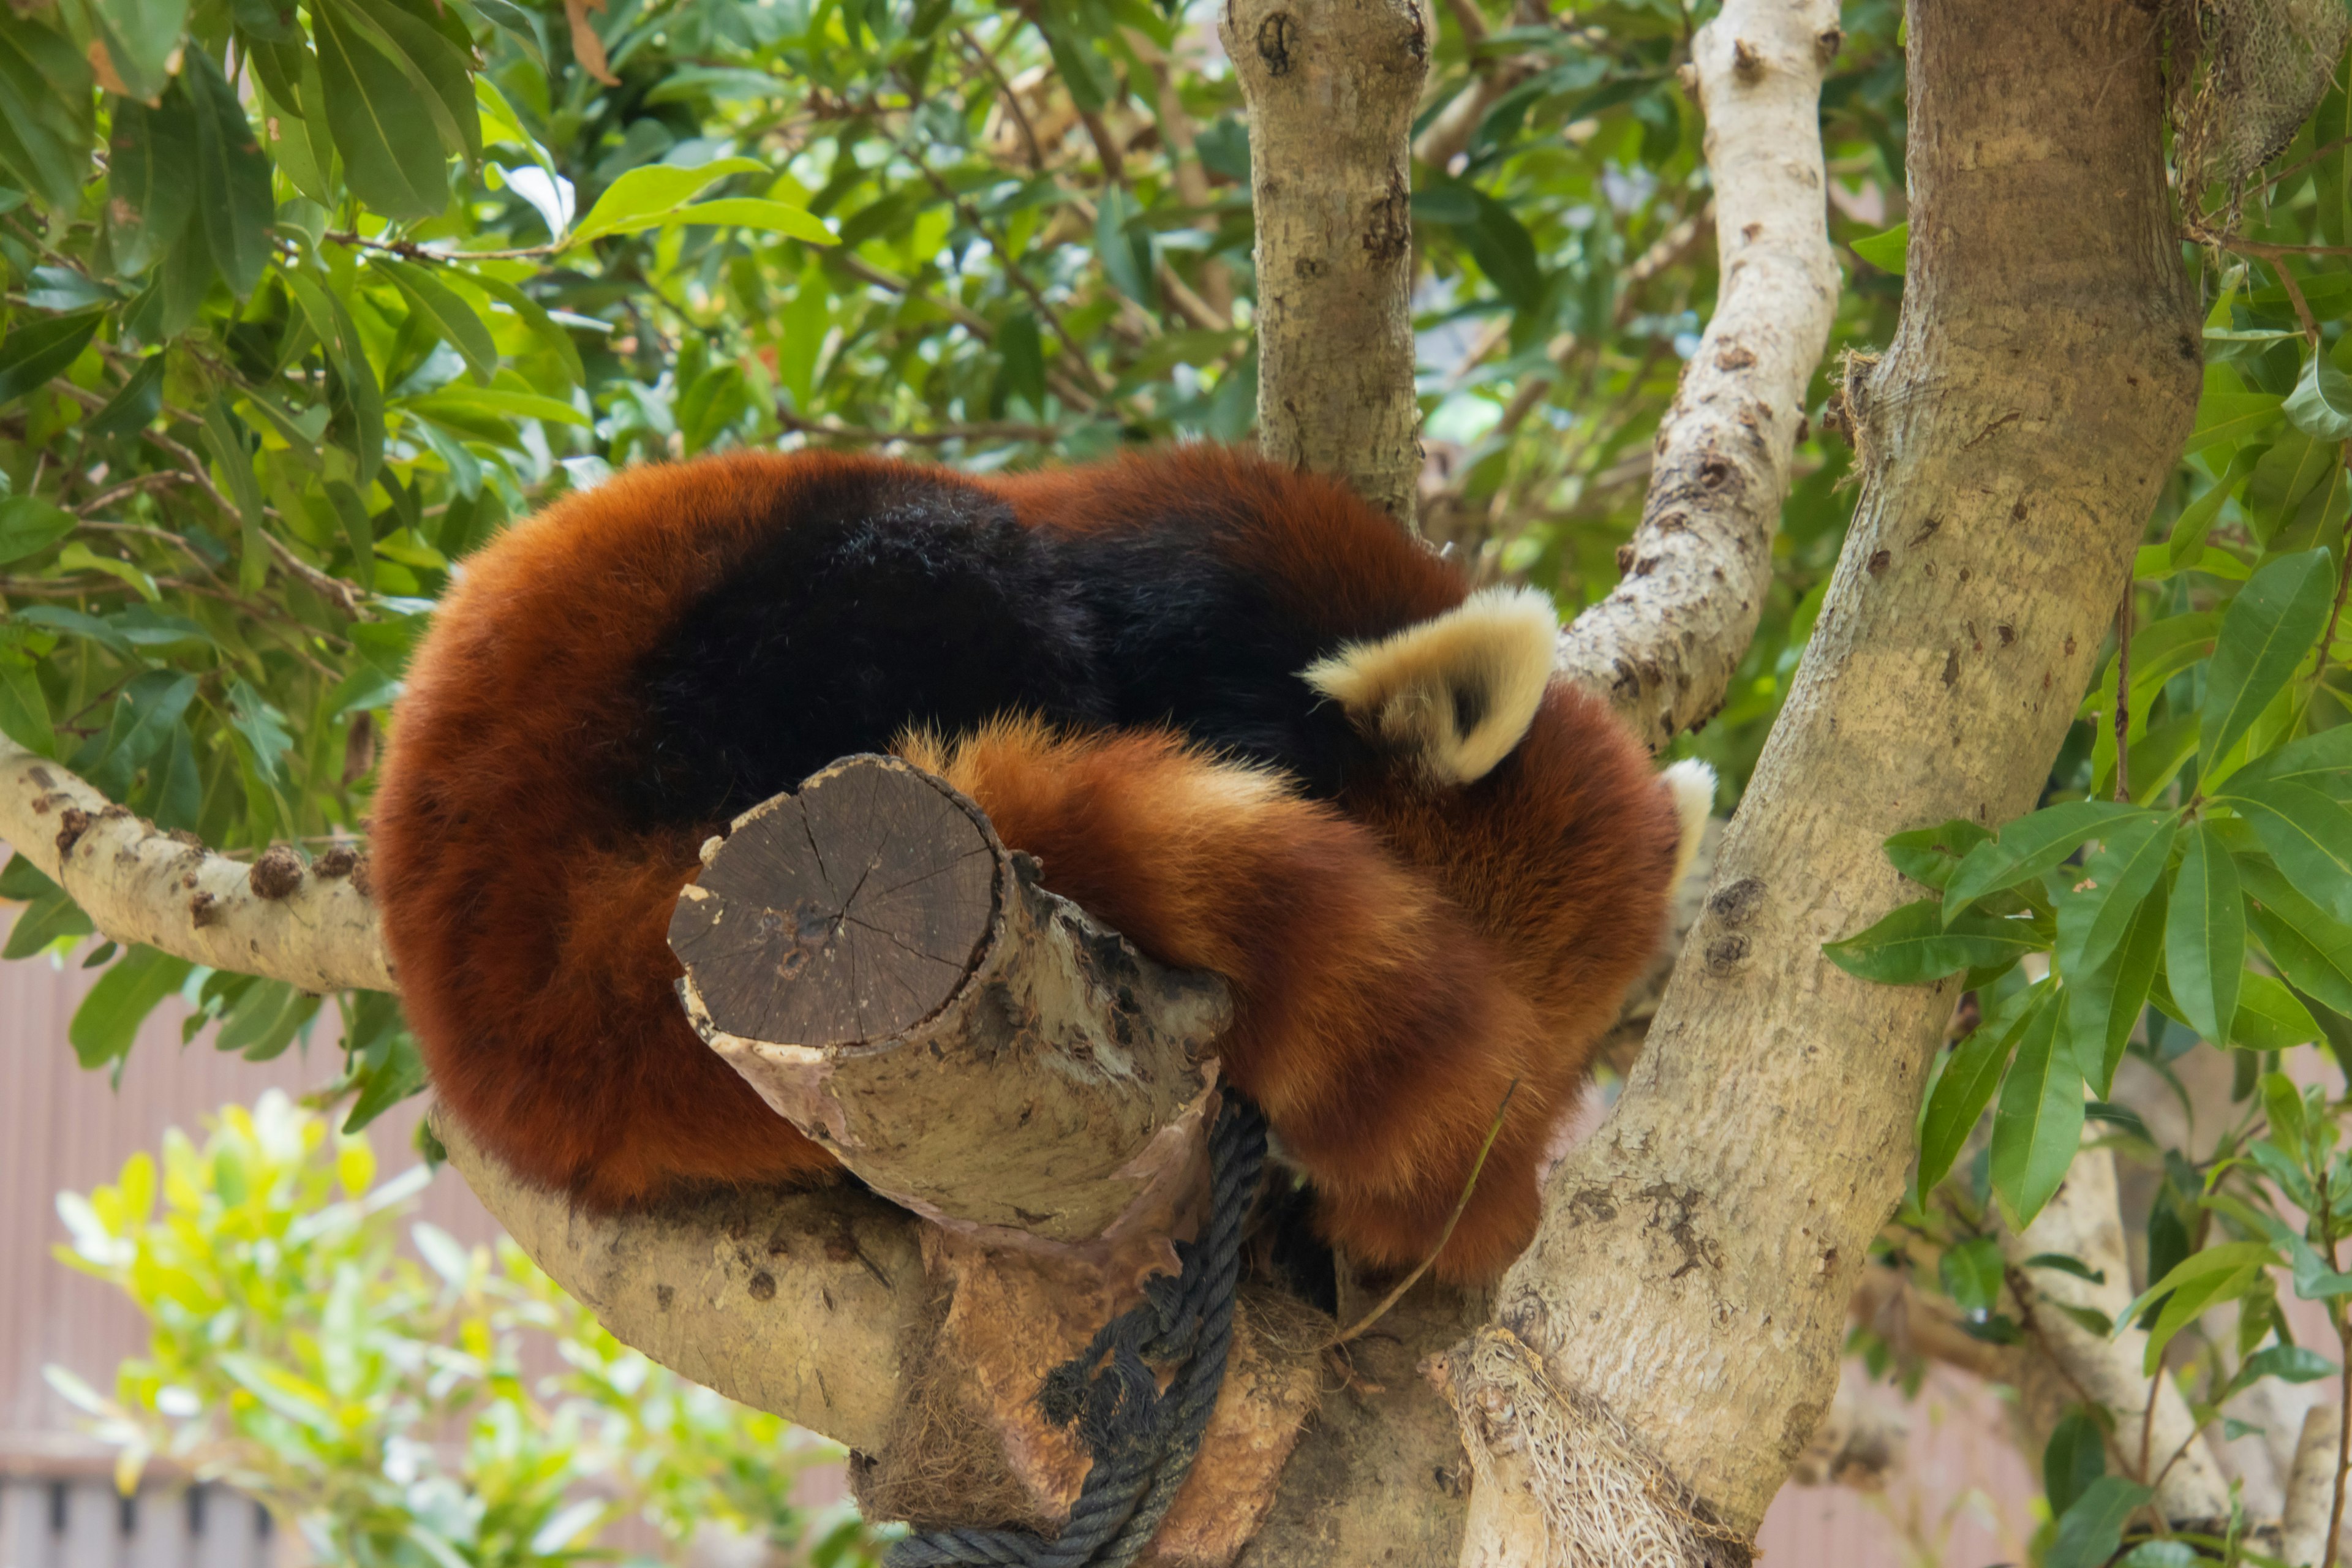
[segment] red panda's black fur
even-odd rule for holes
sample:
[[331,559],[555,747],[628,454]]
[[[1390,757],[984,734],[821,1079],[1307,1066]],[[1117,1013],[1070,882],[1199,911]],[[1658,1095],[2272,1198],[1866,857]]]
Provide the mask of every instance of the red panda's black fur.
[[[1468,1210],[1438,1263],[1452,1279],[1491,1278],[1533,1233],[1538,1160],[1629,984],[1658,947],[1683,833],[1673,796],[1602,702],[1537,674],[1524,737],[1479,777],[1455,783],[1301,673],[1464,607],[1463,578],[1339,485],[1193,446],[1073,469],[990,479],[855,456],[751,454],[631,471],[548,509],[470,559],[411,667],[373,826],[387,942],[442,1102],[518,1173],[600,1208],[635,1205],[686,1184],[809,1177],[832,1164],[694,1036],[677,1000],[666,926],[704,837],[840,755],[893,745],[971,795],[1008,845],[1037,856],[1045,879],[1162,961],[1226,975],[1238,1003],[1221,1063],[1311,1178],[1322,1232],[1373,1269],[1413,1264],[1434,1244],[1509,1084],[1521,1085]],[[1464,677],[1426,722],[1468,734],[1507,694]]]

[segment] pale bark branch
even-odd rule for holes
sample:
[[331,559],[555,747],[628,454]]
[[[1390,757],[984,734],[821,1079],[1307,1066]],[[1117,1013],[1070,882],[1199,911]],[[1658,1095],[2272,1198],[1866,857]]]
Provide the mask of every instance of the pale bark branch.
[[2319,1563],[2325,1559],[2336,1485],[2342,1410],[2333,1403],[2322,1402],[2305,1413],[2286,1487],[2284,1514],[2278,1556],[2285,1563],[2302,1567]]
[[1655,438],[1653,476],[1643,519],[1625,552],[1625,575],[1611,595],[1585,610],[1562,635],[1559,663],[1563,673],[1602,692],[1654,751],[1715,713],[1758,623],[1772,569],[1772,545],[1812,375],[1820,363],[1834,314],[1841,278],[1826,233],[1825,179],[1818,120],[1820,77],[1841,44],[1833,0],[1733,0],[1696,37],[1691,76],[1706,119],[1706,153],[1712,178],[1720,279],[1717,304]]
[[[2057,0],[2027,9],[1959,0],[1910,13],[1912,254],[1897,342],[1862,388],[1863,493],[1820,623],[1718,858],[1714,891],[1616,1111],[1554,1174],[1538,1238],[1502,1283],[1494,1326],[1455,1359],[1454,1390],[1482,1479],[1464,1561],[1514,1561],[1511,1531],[1533,1510],[1553,1531],[1552,1561],[1606,1560],[1576,1541],[1621,1542],[1647,1531],[1680,1543],[1663,1561],[1737,1560],[1829,1400],[1853,1285],[1874,1236],[1901,1193],[1925,1066],[1950,1013],[1954,984],[1897,988],[1861,983],[1829,964],[1821,945],[1862,929],[1907,895],[1878,849],[1887,833],[1957,816],[1996,824],[2030,807],[2087,679],[2147,511],[2189,427],[2198,389],[2197,335],[2167,209],[2158,63],[2144,24],[2095,0]],[[1780,6],[1733,5],[1700,57],[1737,97],[1816,70],[1824,23]],[[1532,1468],[1513,1454],[1606,1450],[1623,1458],[1615,1474]],[[1766,537],[1736,510],[1714,553],[1763,555]],[[1756,457],[1737,407],[1719,410],[1717,458]],[[1718,195],[1718,230],[1735,244],[1747,228],[1727,169]],[[1661,605],[1638,616],[1673,641],[1706,636]],[[1492,1416],[1533,1410],[1564,1427],[1548,1434]],[[1748,487],[1750,468],[1725,466],[1717,489]],[[1705,493],[1705,459],[1683,481]],[[1514,1495],[1483,1500],[1489,1476]]]
[[101,933],[121,942],[142,944],[215,968],[268,976],[310,992],[396,988],[368,889],[365,859],[348,854],[305,863],[283,847],[249,864],[210,852],[189,836],[168,834],[105,797],[69,771],[0,737],[0,837],[71,895]]
[[[2057,1194],[2023,1232],[2002,1231],[2000,1241],[2020,1312],[2039,1356],[2027,1358],[2015,1383],[2023,1397],[2028,1430],[2044,1438],[2068,1407],[2077,1403],[2096,1404],[2113,1419],[2112,1470],[2157,1487],[2156,1508],[2173,1524],[2226,1519],[2230,1510],[2229,1487],[2183,1397],[2168,1377],[2149,1377],[2142,1370],[2148,1335],[2137,1327],[2109,1336],[2096,1334],[2060,1308],[2088,1309],[2113,1323],[2121,1318],[2135,1296],[2120,1217],[2113,1155],[2105,1149],[2089,1149],[2077,1155]],[[2093,1281],[2048,1266],[2028,1268],[2029,1259],[2047,1253],[2074,1258],[2104,1279]]]

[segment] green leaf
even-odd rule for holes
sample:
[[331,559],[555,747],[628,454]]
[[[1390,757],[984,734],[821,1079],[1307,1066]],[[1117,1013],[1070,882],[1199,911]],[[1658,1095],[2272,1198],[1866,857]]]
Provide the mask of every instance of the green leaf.
[[2171,894],[2165,944],[2166,965],[2170,994],[2200,1035],[2208,1040],[2228,1040],[2235,1014],[2245,954],[2245,924],[2243,904],[2234,862],[2212,825],[2200,822],[2189,830]]
[[318,0],[311,13],[328,126],[352,192],[370,208],[395,221],[416,221],[438,216],[447,204],[446,159],[427,93],[417,91],[406,70],[372,40],[371,31],[344,0]]
[[2308,1010],[2282,983],[2267,975],[2248,972],[2242,977],[2239,1009],[2229,1044],[2238,1048],[2261,1052],[2284,1051],[2321,1039],[2323,1032]]
[[430,117],[443,153],[478,163],[481,154],[479,115],[470,66],[473,47],[470,36],[449,10],[432,0],[349,0],[350,13],[373,43],[402,70]]
[[2228,608],[2210,667],[2208,689],[2201,711],[2200,763],[2209,770],[2246,731],[2286,681],[2323,628],[2335,585],[2331,557],[2325,548],[2279,557],[2261,567],[2240,591]]
[[1945,1251],[1939,1262],[1939,1279],[1947,1293],[1965,1310],[1974,1314],[1990,1312],[1998,1304],[2004,1276],[1999,1244],[1990,1237],[1979,1237],[1955,1245]]
[[57,741],[47,701],[31,660],[11,650],[0,650],[0,732],[34,753],[54,758],[58,756]]
[[2150,1489],[2118,1476],[2105,1475],[2092,1482],[2058,1520],[2056,1535],[2044,1560],[2044,1568],[2103,1568],[2120,1548],[2123,1530],[2132,1514],[2154,1495]]
[[0,564],[7,564],[44,551],[69,533],[77,524],[76,517],[35,496],[15,495],[0,500]]
[[1109,184],[1101,194],[1096,226],[1096,250],[1106,277],[1118,291],[1148,309],[1157,309],[1158,294],[1150,233],[1133,222],[1140,210],[1121,187]]
[[1922,900],[1898,908],[1863,932],[1822,948],[1832,963],[1860,978],[1892,984],[1927,984],[1963,970],[2001,967],[2040,946],[2029,923],[1971,913],[1946,925],[1937,901]]
[[1936,827],[1917,829],[1894,835],[1884,841],[1883,847],[1891,862],[1901,874],[1935,889],[1944,889],[1965,856],[1993,837],[1986,828],[1965,819],[1952,819]]
[[2054,952],[2061,973],[2068,976],[2088,974],[2107,961],[2129,931],[2143,900],[2154,890],[2167,868],[2179,826],[2176,818],[2143,813],[2137,819],[2121,822],[2109,832],[2101,848],[2090,857],[2084,869],[2089,886],[2059,900],[2057,910],[2057,937]]
[[2337,1363],[2307,1348],[2294,1345],[2272,1345],[2247,1357],[2238,1372],[2213,1403],[2219,1405],[2263,1377],[2271,1376],[2291,1384],[2309,1383],[2335,1375],[2339,1370]]
[[84,13],[116,76],[134,99],[152,102],[170,83],[172,56],[180,48],[188,10],[188,0],[89,0]]
[[5,946],[0,948],[0,961],[13,961],[31,956],[56,940],[90,935],[94,927],[78,905],[59,889],[39,894],[16,918]]
[[2263,783],[2242,791],[2233,788],[2219,798],[2248,820],[2283,874],[2294,888],[2340,921],[2352,921],[2352,810],[2300,784]]
[[358,483],[372,484],[381,463],[385,436],[382,388],[353,321],[341,300],[307,273],[289,268],[279,274],[320,342],[336,374],[344,403],[352,418]]
[[207,405],[205,426],[206,438],[238,510],[241,532],[239,589],[249,595],[259,589],[265,582],[269,563],[263,500],[250,459],[225,396],[217,395]]
[[420,321],[459,353],[478,381],[486,384],[497,374],[499,356],[489,331],[478,315],[425,268],[411,262],[378,256],[370,263],[396,286]]
[[700,192],[728,174],[764,171],[768,165],[750,157],[730,157],[691,167],[655,164],[630,170],[614,180],[573,229],[566,244],[575,245],[607,235],[634,232],[666,223]]
[[1541,311],[1549,283],[1533,239],[1525,226],[1508,205],[1482,191],[1472,190],[1480,212],[1476,223],[1464,231],[1465,245],[1498,293],[1513,310],[1532,314]]
[[2340,800],[2352,793],[2352,724],[2341,724],[2295,739],[2252,761],[2231,775],[2229,783],[2231,790],[2242,790],[2265,783],[2293,783],[2309,787]]
[[2239,451],[2220,478],[2203,493],[2185,506],[2169,534],[2167,549],[2174,567],[2198,558],[2202,552],[2208,534],[2222,506],[2251,473],[2260,455],[2259,450],[2249,448]]
[[161,412],[163,377],[166,363],[165,355],[157,353],[142,361],[124,384],[100,411],[86,421],[82,428],[87,438],[103,438],[132,435],[146,428]]
[[2316,441],[2297,430],[2284,430],[2257,463],[2242,499],[2242,508],[2256,542],[2267,550],[2284,535],[2300,529],[2307,522],[2315,526],[2332,512],[2340,491],[2343,470],[2340,443]]
[[195,131],[196,204],[207,247],[219,272],[239,300],[249,295],[270,260],[268,229],[276,212],[270,186],[270,167],[240,100],[208,54],[199,47],[186,49],[181,84],[189,100]]
[[766,198],[730,197],[678,207],[667,217],[665,226],[693,224],[777,233],[811,244],[829,246],[837,242],[823,221],[794,204]]
[[570,404],[553,398],[505,386],[475,386],[457,384],[440,389],[428,396],[413,400],[409,406],[429,415],[440,410],[459,415],[470,413],[537,419],[588,427],[592,421]]
[[2142,1292],[2116,1320],[2119,1326],[2135,1321],[2155,1302],[2187,1287],[2205,1288],[2200,1283],[2208,1280],[2218,1281],[2245,1269],[2264,1268],[2280,1260],[2267,1242],[2242,1241],[2217,1244],[2189,1255]]
[[2139,807],[2116,802],[2087,800],[2060,804],[2013,821],[2002,827],[1999,838],[1972,847],[1945,884],[1944,913],[1954,920],[1976,899],[2055,868],[2086,841],[2118,823],[2137,819],[2154,820],[2154,815]]
[[513,310],[542,346],[556,357],[568,377],[567,385],[580,385],[585,381],[585,373],[577,349],[567,331],[552,321],[547,310],[511,282],[471,272],[455,273],[456,282],[477,289]]
[[115,262],[123,276],[138,275],[162,257],[184,230],[194,208],[196,181],[194,122],[184,92],[175,85],[154,109],[131,100],[115,100],[112,104],[108,178],[109,195],[133,221],[113,225]]
[[2285,400],[2278,395],[2255,393],[2209,393],[2199,403],[2197,426],[2183,449],[2186,456],[2212,446],[2242,441],[2274,422]]
[[2084,1116],[2083,1079],[2072,1052],[2058,1049],[2059,1008],[2039,1007],[2019,1037],[2015,1058],[2004,1081],[1995,1113],[1990,1152],[1991,1184],[2018,1227],[2030,1224],[2057,1189],[2078,1146]]
[[2053,1513],[2063,1516],[2091,1485],[2106,1473],[2104,1431],[2088,1411],[2079,1405],[2070,1409],[2053,1428],[2043,1457],[2042,1471],[2046,1496]]
[[2295,890],[2269,860],[2249,857],[2237,864],[2244,889],[2252,900],[2248,916],[2266,952],[2289,983],[2338,1013],[2352,1016],[2352,923],[2340,921]]
[[2309,351],[2295,390],[2286,399],[2282,409],[2294,427],[2319,441],[2340,442],[2352,437],[2352,380],[2334,365],[2324,352]]
[[192,968],[188,961],[173,957],[148,947],[134,944],[100,976],[76,1011],[68,1028],[68,1039],[82,1068],[96,1068],[126,1058],[140,1026],[157,1005],[178,990]]
[[1956,1047],[1933,1089],[1922,1121],[1917,1184],[1923,1197],[1946,1177],[1991,1098],[2019,1036],[2049,1000],[2053,988],[2044,983],[2018,992],[2002,1003]]
[[52,208],[69,214],[78,206],[79,190],[92,172],[89,126],[93,75],[81,52],[66,37],[11,6],[0,6],[0,163],[17,183]]
[[1905,275],[1907,247],[1907,222],[1879,233],[1849,242],[1853,253],[1880,270],[1897,277]]
[[352,575],[367,592],[374,592],[374,528],[362,498],[352,485],[334,479],[324,487],[325,496],[334,511],[352,557]]
[[223,1017],[214,1046],[221,1052],[240,1054],[249,1061],[271,1060],[282,1053],[319,1010],[320,997],[306,995],[282,982],[262,980],[250,986]]
[[84,311],[71,314],[34,318],[14,328],[0,343],[0,405],[5,405],[40,386],[69,367],[90,341],[104,316],[101,311]]
[[194,698],[198,683],[195,676],[167,669],[150,669],[127,681],[116,701],[102,755],[108,761],[119,759],[134,768],[142,765],[162,748]]
[[2089,972],[2070,974],[2065,979],[2066,1040],[2076,1056],[2078,1068],[2101,1095],[2107,1093],[2148,994],[2161,960],[2168,921],[2168,892],[2160,880],[2137,908],[2125,936],[2111,954]]

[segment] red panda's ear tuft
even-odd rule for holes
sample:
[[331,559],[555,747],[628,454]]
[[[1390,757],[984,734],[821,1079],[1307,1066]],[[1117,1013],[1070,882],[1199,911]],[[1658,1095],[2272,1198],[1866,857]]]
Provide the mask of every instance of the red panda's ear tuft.
[[1674,802],[1681,828],[1673,886],[1678,888],[1697,852],[1712,810],[1717,780],[1713,768],[1702,760],[1687,759],[1670,764],[1659,777]]
[[1310,687],[1340,702],[1354,725],[1370,738],[1412,754],[1428,776],[1445,784],[1465,784],[1483,777],[1515,749],[1528,730],[1550,678],[1559,627],[1550,598],[1534,588],[1495,587],[1480,591],[1449,612],[1411,626],[1377,642],[1352,643],[1300,672]]

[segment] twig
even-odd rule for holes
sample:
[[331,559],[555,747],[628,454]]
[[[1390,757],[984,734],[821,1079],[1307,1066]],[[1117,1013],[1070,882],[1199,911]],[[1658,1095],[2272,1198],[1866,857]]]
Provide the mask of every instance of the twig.
[[325,230],[320,237],[341,245],[393,255],[407,260],[442,264],[478,260],[531,259],[552,256],[581,242],[558,239],[536,246],[494,249],[457,251],[441,250],[407,239],[383,240],[349,230]]
[[1044,174],[1045,166],[1041,147],[1033,124],[1014,89],[1002,72],[993,58],[973,39],[968,28],[959,27],[955,35],[967,51],[994,82],[1003,100],[1022,137],[1028,163],[1033,173]]
[[2303,171],[2335,151],[2352,144],[2352,137],[2339,137],[2318,147],[2311,154],[2272,175],[2255,187],[2249,195],[2258,195],[2291,176]]
[[1505,1116],[1521,1081],[1515,1076],[1503,1097],[1460,1196],[1435,1244],[1423,1260],[1363,1317],[1326,1343],[1325,1349],[1336,1348],[1360,1336],[1387,1313],[1432,1266],[1446,1245],[1473,1196],[1486,1160],[1498,1136]]
[[943,201],[947,202],[962,221],[981,236],[996,254],[1005,274],[1024,295],[1061,342],[1077,371],[1093,383],[1098,395],[1109,392],[1109,384],[1097,372],[1055,308],[1010,250],[971,204],[952,189],[906,141],[900,142],[900,151]]
[[2210,242],[2227,249],[2265,259],[2292,255],[2320,256],[2352,256],[2352,246],[2272,244],[2229,234],[2218,234],[2207,237]]

